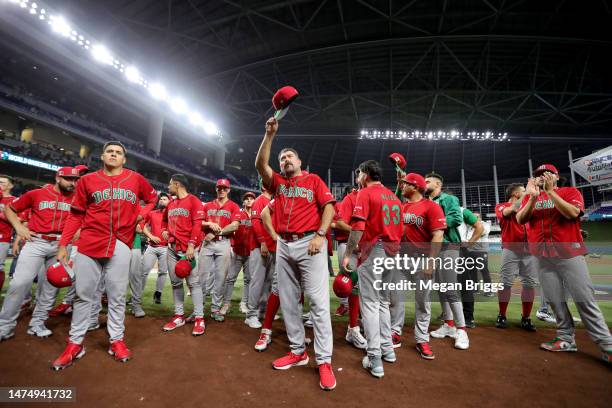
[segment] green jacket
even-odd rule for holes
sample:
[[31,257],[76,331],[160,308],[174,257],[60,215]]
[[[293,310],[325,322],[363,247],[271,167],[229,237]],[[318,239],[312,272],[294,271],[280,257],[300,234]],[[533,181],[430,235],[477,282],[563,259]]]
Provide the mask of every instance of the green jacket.
[[475,214],[468,209],[464,207],[462,217],[463,215],[463,222],[469,226],[473,226],[478,220],[478,219]]
[[463,213],[461,210],[458,198],[455,196],[444,193],[443,192],[432,200],[433,201],[441,206],[445,215],[447,227],[444,233],[444,237],[443,242],[448,243],[461,243],[461,238],[457,228],[463,221]]
[[135,236],[132,249],[141,249],[142,247],[141,239],[141,235],[137,233],[136,232]]

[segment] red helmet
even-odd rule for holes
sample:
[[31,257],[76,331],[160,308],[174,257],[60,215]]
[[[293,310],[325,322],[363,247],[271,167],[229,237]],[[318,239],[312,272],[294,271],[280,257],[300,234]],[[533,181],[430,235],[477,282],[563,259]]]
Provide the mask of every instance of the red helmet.
[[393,153],[388,156],[388,157],[392,164],[393,164],[402,170],[405,169],[407,163],[406,160],[402,154],[398,153]]
[[57,288],[69,287],[73,284],[75,277],[74,273],[72,269],[73,263],[71,259],[67,265],[59,261],[48,268],[46,273],[48,282],[52,285]]
[[175,270],[175,274],[179,279],[183,279],[188,277],[190,275],[191,271],[195,266],[195,258],[191,261],[190,261],[183,257],[176,263]]
[[352,293],[353,287],[353,281],[350,276],[345,274],[341,273],[335,277],[333,284],[333,290],[337,297],[342,298],[347,298]]

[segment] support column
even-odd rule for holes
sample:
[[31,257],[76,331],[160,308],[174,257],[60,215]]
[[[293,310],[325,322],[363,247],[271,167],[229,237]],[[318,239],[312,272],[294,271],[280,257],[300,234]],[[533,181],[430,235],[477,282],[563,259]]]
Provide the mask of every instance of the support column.
[[576,187],[576,183],[575,174],[572,167],[571,166],[573,163],[573,158],[571,148],[569,148],[568,151],[568,156],[570,168],[571,180],[572,187]]
[[329,189],[331,189],[331,170],[332,169],[328,168],[327,182],[328,188]]
[[155,152],[159,155],[161,150],[162,137],[163,131],[164,119],[163,115],[159,112],[152,112],[149,117],[149,125],[147,143],[147,147]]
[[462,167],[461,172],[461,187],[462,201],[462,205],[464,208],[468,208],[467,207],[466,188],[465,177],[464,169]]
[[214,152],[213,164],[214,168],[224,171],[225,157],[225,149],[222,147],[218,148]]
[[532,178],[533,176],[533,167],[531,155],[531,145],[529,142],[528,147],[528,158],[529,174],[529,178]]
[[500,203],[499,197],[498,180],[496,165],[495,164],[491,167],[493,167],[493,177],[495,193],[495,201],[496,205]]

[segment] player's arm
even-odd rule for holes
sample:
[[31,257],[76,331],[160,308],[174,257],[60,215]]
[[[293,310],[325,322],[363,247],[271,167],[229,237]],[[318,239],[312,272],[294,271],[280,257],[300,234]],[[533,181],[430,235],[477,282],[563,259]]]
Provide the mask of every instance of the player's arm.
[[64,228],[61,235],[57,254],[57,259],[62,262],[67,263],[69,262],[69,253],[67,250],[67,246],[73,241],[74,237],[81,227],[85,216],[85,212],[76,211],[73,207],[69,216],[65,223]]
[[4,215],[9,223],[12,225],[15,230],[17,235],[23,238],[28,241],[32,240],[31,231],[26,227],[28,226],[23,225],[19,217],[15,211],[11,208],[11,204],[4,207]]
[[[444,233],[444,229],[440,229],[432,232],[432,237],[430,245],[429,259],[433,259],[437,258],[440,252],[443,241]],[[433,275],[434,269],[430,262],[426,262],[426,266],[422,271],[425,278],[430,279]]]
[[230,235],[236,231],[239,227],[239,222],[234,220],[229,224],[220,230],[219,235],[223,236],[227,236]]
[[[321,222],[318,231],[328,231],[334,216],[335,212],[333,205],[333,202],[329,202],[323,206],[323,212],[321,218]],[[308,255],[314,255],[320,252],[320,249],[324,241],[325,237],[318,234],[317,232],[310,242],[308,250]]]
[[270,118],[266,123],[266,128],[265,135],[257,153],[255,165],[256,168],[263,181],[263,185],[267,188],[271,185],[274,173],[273,169],[269,166],[270,153],[272,142],[278,130],[278,121],[274,118]]
[[443,205],[446,220],[447,228],[452,228],[457,227],[462,224],[463,220],[463,214],[459,204],[458,198],[454,196],[446,196]]
[[482,236],[484,232],[484,226],[482,222],[478,221],[471,226],[474,230],[474,231],[471,237],[468,242],[473,243],[478,241]]
[[[273,226],[270,209],[267,205],[261,212],[261,221],[257,219],[252,219],[252,225],[256,233],[257,240],[265,244],[262,233],[260,229],[262,225],[274,241],[278,240],[278,236]],[[257,227],[254,226],[257,225]]]
[[347,245],[344,257],[346,258],[350,258],[350,257],[355,251],[361,239],[364,232],[364,230],[359,230],[353,229],[350,233],[349,237],[347,241]]
[[352,231],[352,227],[343,220],[339,218],[333,223],[336,225],[332,225],[332,227],[338,230],[349,233]]
[[544,188],[546,192],[549,197],[553,202],[557,211],[558,211],[567,219],[572,220],[578,218],[581,214],[581,209],[570,203],[560,196],[554,188],[554,183],[553,176],[548,173],[543,173],[544,183]]
[[516,214],[516,219],[519,224],[526,224],[532,216],[535,205],[540,192],[538,187],[535,182],[535,179],[529,179],[526,189],[526,194],[529,198],[528,199],[520,210]]

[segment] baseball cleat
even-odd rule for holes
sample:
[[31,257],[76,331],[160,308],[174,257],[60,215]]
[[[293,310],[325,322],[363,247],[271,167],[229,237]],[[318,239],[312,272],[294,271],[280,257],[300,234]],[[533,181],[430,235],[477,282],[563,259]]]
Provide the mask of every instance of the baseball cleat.
[[268,346],[271,342],[271,335],[272,331],[268,329],[262,329],[259,338],[254,347],[256,351],[261,352],[265,351],[268,347]]
[[98,320],[91,321],[87,329],[88,332],[93,331],[94,331],[100,328],[101,326]]
[[382,361],[381,357],[373,357],[365,356],[362,360],[362,364],[363,368],[369,371],[371,375],[377,378],[381,378],[384,377],[384,370]]
[[36,336],[40,338],[46,338],[52,335],[54,333],[43,324],[40,325],[36,326],[30,326],[27,331],[28,336],[29,335]]
[[320,386],[322,390],[329,391],[334,390],[337,384],[335,377],[333,373],[333,369],[330,363],[324,363],[318,366],[320,379]]
[[346,315],[349,311],[348,306],[347,308],[344,304],[340,304],[336,310],[335,312],[335,316],[342,316]]
[[401,347],[402,343],[400,334],[395,332],[392,332],[392,338],[393,348],[397,348]]
[[164,325],[162,329],[164,331],[169,332],[174,330],[179,327],[184,326],[186,322],[183,315],[174,315],[171,321]]
[[192,333],[193,336],[200,336],[204,334],[205,332],[205,321],[203,317],[196,317]]
[[361,334],[359,326],[351,328],[348,328],[345,338],[347,342],[351,344],[355,347],[359,349],[367,349],[367,342],[363,335]]
[[536,313],[536,318],[539,320],[544,321],[548,323],[556,323],[556,320],[553,314],[550,313],[546,310],[538,310]]
[[146,314],[142,307],[139,305],[133,305],[132,310],[132,312],[135,318],[141,318],[146,316]]
[[61,303],[52,309],[49,313],[49,317],[54,317],[62,315],[68,315],[72,313],[72,306],[71,304]]
[[221,315],[225,316],[228,312],[230,309],[230,304],[224,304],[221,308],[219,312]]
[[114,356],[115,360],[122,362],[127,362],[131,357],[131,353],[125,344],[125,343],[122,339],[111,342],[108,352],[111,356]]
[[421,357],[427,360],[431,360],[435,359],[435,355],[431,349],[429,345],[430,344],[425,342],[423,343],[417,343],[416,348],[416,349],[419,353]]
[[383,350],[382,353],[382,360],[389,363],[395,363],[397,360],[395,352],[393,349],[389,349],[391,350]]
[[158,291],[155,291],[153,295],[153,299],[155,304],[161,304],[161,299],[162,293]]
[[504,329],[508,327],[506,316],[498,315],[495,325],[498,328]]
[[612,349],[608,350],[604,350],[602,353],[602,359],[606,364],[607,362],[608,366],[612,367]]
[[14,330],[9,330],[11,331],[0,331],[0,342],[7,340],[15,336]]
[[195,321],[195,313],[191,313],[185,320],[185,323],[194,323]]
[[535,332],[536,330],[536,326],[532,324],[531,319],[529,318],[523,318],[521,319],[521,323],[520,325],[522,329],[531,332]]
[[214,321],[219,322],[224,322],[225,318],[225,317],[220,311],[216,311],[211,313],[211,317]]
[[72,365],[74,361],[81,358],[85,355],[86,351],[83,345],[70,342],[68,342],[67,346],[60,356],[52,363],[52,368],[57,371],[64,369]]
[[275,360],[273,363],[273,368],[277,370],[286,370],[292,367],[297,366],[303,366],[309,364],[309,359],[306,351],[300,355],[297,355],[289,351],[286,356]]
[[241,302],[239,308],[241,312],[241,313],[246,314],[248,311],[247,304],[245,302]]
[[303,327],[309,328],[313,328],[313,323],[311,319],[309,318],[305,320],[303,324],[305,326]]
[[262,325],[258,318],[254,316],[252,316],[245,319],[244,323],[251,328],[256,329],[258,329],[262,327]]
[[548,351],[559,352],[577,352],[577,346],[575,342],[568,342],[561,339],[557,337],[551,341],[540,344],[540,348]]
[[462,329],[458,329],[457,331],[456,329],[456,334],[454,347],[458,349],[465,350],[469,349],[469,340],[468,335],[466,330]]
[[434,331],[430,333],[432,337],[441,339],[442,338],[448,337],[452,338],[456,338],[457,334],[457,330],[455,326],[450,326],[446,323],[444,323],[441,327]]
[[465,327],[472,329],[476,328],[476,324],[474,319],[471,319],[467,320],[466,318]]

